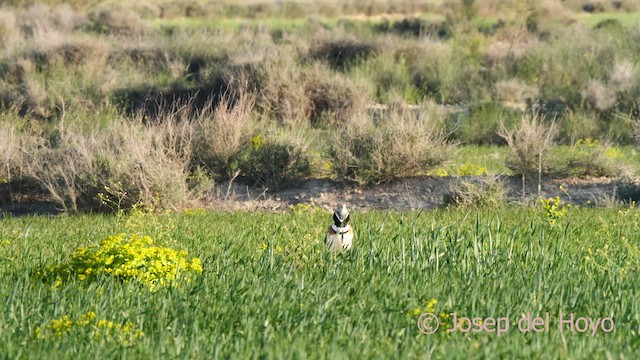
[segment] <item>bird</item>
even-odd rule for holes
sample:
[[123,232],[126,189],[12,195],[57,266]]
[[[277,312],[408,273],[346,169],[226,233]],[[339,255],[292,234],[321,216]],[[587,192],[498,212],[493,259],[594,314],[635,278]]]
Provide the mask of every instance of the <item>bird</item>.
[[334,224],[328,227],[326,234],[326,243],[330,251],[340,252],[351,248],[354,235],[354,231],[352,226],[347,223],[350,219],[350,215],[347,209],[346,204],[342,204],[340,207],[336,208],[333,214],[333,218]]

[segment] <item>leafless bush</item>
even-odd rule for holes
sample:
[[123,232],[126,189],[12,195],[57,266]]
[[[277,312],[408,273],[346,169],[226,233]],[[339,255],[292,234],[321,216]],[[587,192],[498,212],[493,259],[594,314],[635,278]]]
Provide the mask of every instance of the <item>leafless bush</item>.
[[75,11],[68,4],[61,4],[56,6],[52,6],[45,4],[33,4],[24,11],[15,10],[14,14],[18,26],[22,33],[21,35],[25,37],[31,37],[39,41],[45,39],[54,37],[67,36],[76,30],[82,27],[86,22],[86,15]]
[[0,147],[0,183],[13,181],[26,175],[27,154],[37,148],[40,143],[40,138],[37,134],[20,129],[25,126],[23,121],[20,118],[15,109],[11,109],[0,116]]
[[369,184],[386,182],[404,177],[417,175],[425,172],[431,168],[440,164],[452,156],[452,146],[446,142],[445,134],[434,126],[435,121],[426,113],[416,113],[400,109],[383,115],[379,122],[374,122],[364,112],[357,115],[349,124],[339,131],[335,131],[329,141],[327,154],[333,171],[338,178],[357,182],[361,184]]
[[506,166],[516,174],[522,174],[528,176],[545,172],[548,170],[548,151],[557,135],[555,124],[548,125],[544,123],[542,118],[535,113],[522,116],[518,129],[510,130],[502,123],[497,133],[507,142],[510,152],[505,162]]

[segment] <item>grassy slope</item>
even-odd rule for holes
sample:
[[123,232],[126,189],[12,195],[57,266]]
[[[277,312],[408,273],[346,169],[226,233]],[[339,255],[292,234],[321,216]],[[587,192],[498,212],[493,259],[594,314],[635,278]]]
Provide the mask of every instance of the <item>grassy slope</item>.
[[[638,357],[640,322],[639,278],[640,250],[637,240],[638,211],[575,209],[553,227],[545,221],[542,211],[534,209],[507,210],[443,211],[420,213],[368,212],[354,215],[353,222],[358,234],[353,252],[333,258],[327,254],[320,240],[329,215],[321,211],[301,211],[291,214],[241,213],[194,213],[190,215],[169,215],[139,222],[141,231],[147,230],[164,243],[184,249],[203,260],[205,270],[201,279],[183,291],[161,291],[150,294],[133,286],[104,280],[90,285],[72,283],[53,291],[29,278],[30,268],[63,260],[67,252],[124,229],[124,222],[117,218],[96,216],[48,218],[32,217],[1,220],[0,238],[11,242],[0,247],[1,294],[0,355],[9,358],[32,358],[73,356],[111,358],[130,357],[197,358],[257,356],[331,358],[417,358],[431,355],[436,358],[587,358],[611,356]],[[431,298],[439,299],[437,309],[472,316],[509,316],[515,322],[522,314],[551,312],[551,328],[548,333],[522,334],[514,326],[507,335],[483,334],[421,335],[408,311],[422,306]],[[113,321],[130,321],[144,330],[146,336],[131,348],[103,341],[83,342],[73,335],[36,341],[29,338],[35,328],[66,314],[74,318],[89,310]],[[588,317],[614,316],[615,332],[608,334],[574,334],[557,331],[555,320],[559,312]]]

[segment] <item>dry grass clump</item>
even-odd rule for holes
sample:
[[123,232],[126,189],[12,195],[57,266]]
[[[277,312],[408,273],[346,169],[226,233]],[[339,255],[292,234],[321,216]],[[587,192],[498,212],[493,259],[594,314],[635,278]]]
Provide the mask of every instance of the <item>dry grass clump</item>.
[[37,191],[32,181],[28,177],[27,165],[29,160],[28,155],[34,152],[38,147],[42,146],[43,138],[36,133],[34,129],[27,130],[26,122],[22,122],[15,108],[0,115],[0,154],[0,203],[9,203],[15,200],[17,195]]
[[53,33],[60,34],[69,34],[85,25],[86,21],[86,15],[73,10],[69,5],[50,6],[45,4],[36,4],[29,7],[21,18],[21,27],[25,35],[37,38]]
[[255,130],[255,125],[253,121],[253,112],[255,105],[255,96],[245,92],[241,92],[233,96],[229,94],[223,97],[216,107],[210,104],[194,115],[193,123],[195,128],[193,142],[193,163],[197,166],[203,166],[208,172],[217,177],[226,177],[232,175],[233,165],[239,155],[250,143]]
[[264,85],[259,91],[257,104],[263,114],[267,116],[275,119],[283,125],[292,126],[308,123],[311,111],[313,110],[309,98],[304,90],[305,77],[303,71],[295,65],[291,59],[287,57],[283,57],[277,61],[267,61],[264,65],[264,73],[268,75]]
[[0,41],[3,45],[1,50],[1,52],[12,51],[15,46],[20,42],[20,30],[18,24],[18,19],[14,11],[7,8],[0,8]]
[[613,68],[609,76],[609,85],[617,92],[626,92],[632,89],[633,86],[636,85],[637,75],[637,67],[634,62],[627,59],[623,59],[615,63]]
[[46,146],[31,154],[29,162],[29,172],[66,211],[117,211],[130,209],[136,204],[142,204],[157,209],[175,209],[195,204],[195,192],[203,193],[196,187],[190,187],[190,177],[189,168],[191,156],[190,140],[193,132],[189,125],[177,123],[177,117],[171,115],[161,125],[145,126],[140,119],[133,121],[113,121],[107,129],[84,131],[76,126],[60,127],[58,137],[47,142]]
[[397,109],[383,114],[379,121],[374,121],[364,113],[360,113],[347,124],[344,128],[333,131],[329,141],[327,154],[333,173],[340,179],[354,181],[363,184],[374,184],[392,181],[403,177],[419,175],[433,167],[441,164],[452,156],[452,145],[446,142],[445,134],[433,125],[436,123],[431,114],[413,112],[408,110]]
[[502,123],[497,133],[507,142],[510,151],[508,157],[505,161],[505,165],[516,174],[522,174],[528,176],[547,172],[549,168],[549,151],[557,135],[555,124],[547,125],[537,113],[523,115],[519,125],[515,130],[509,129]]
[[117,4],[109,4],[111,5],[99,7],[89,13],[86,27],[88,30],[106,34],[113,34],[131,36],[144,34],[150,31],[150,26],[142,19],[138,13]]

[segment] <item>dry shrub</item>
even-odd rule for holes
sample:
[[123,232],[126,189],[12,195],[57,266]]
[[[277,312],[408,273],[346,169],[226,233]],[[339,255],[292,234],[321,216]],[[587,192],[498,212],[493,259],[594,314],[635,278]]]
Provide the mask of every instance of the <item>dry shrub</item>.
[[56,99],[53,99],[51,94],[46,91],[45,85],[30,77],[21,85],[22,95],[21,99],[18,101],[22,103],[23,110],[36,118],[49,119],[53,118],[57,110]]
[[627,60],[622,60],[617,62],[616,62],[610,74],[609,81],[609,85],[617,92],[627,92],[635,85],[637,77],[637,68],[635,64],[631,61]]
[[193,155],[194,165],[202,166],[215,176],[221,177],[230,176],[234,169],[233,164],[242,151],[249,145],[255,129],[252,115],[255,104],[255,96],[244,92],[240,92],[235,95],[228,94],[222,97],[221,101],[215,107],[211,104],[203,108],[199,113],[195,114],[194,123],[195,129]]
[[370,92],[368,87],[364,84],[342,75],[321,67],[315,67],[305,85],[305,93],[309,101],[309,109],[308,111],[312,125],[316,126],[325,125],[333,125],[337,123],[344,122],[350,117],[364,109],[368,102]]
[[[40,71],[46,68],[50,77],[60,77],[64,79],[48,86],[51,92],[55,92],[54,88],[60,83],[70,82],[81,77],[89,79],[93,81],[99,73],[106,71],[106,64],[110,50],[110,46],[104,38],[92,38],[87,35],[68,35],[56,32],[51,32],[35,38],[27,56],[16,61],[31,61],[33,65],[31,71],[33,76],[38,77],[34,70]],[[72,85],[71,92],[78,87],[77,83]],[[96,82],[103,82],[99,78]]]
[[21,170],[24,163],[22,149],[21,135],[18,131],[17,127],[15,123],[4,120],[0,124],[0,137],[3,141],[0,141],[0,183],[8,182],[15,178],[20,176]]
[[24,120],[20,118],[17,109],[11,107],[0,115],[0,147],[0,183],[7,182],[20,178],[25,175],[25,166],[27,162],[27,154],[37,148],[40,144],[38,135],[26,130],[27,124]]
[[615,91],[614,91],[598,80],[591,80],[582,91],[582,97],[585,108],[599,112],[603,112],[608,110],[615,106],[617,99]]
[[435,122],[432,116],[423,112],[418,114],[414,112],[400,109],[383,114],[381,119],[375,122],[364,113],[361,113],[342,129],[333,132],[328,145],[327,157],[329,157],[332,170],[339,179],[355,181],[361,184],[372,184],[386,182],[405,177],[419,175],[440,164],[452,156],[452,146],[446,142],[445,134],[434,126]]
[[549,155],[548,151],[557,135],[557,131],[554,122],[550,125],[544,123],[543,119],[536,113],[524,115],[517,129],[513,130],[509,129],[502,123],[497,133],[506,141],[510,151],[505,163],[506,166],[516,174],[523,174],[528,176],[548,171]]
[[515,39],[497,40],[490,42],[485,49],[483,58],[485,63],[489,66],[496,66],[496,64],[504,63],[506,65],[511,65],[516,64],[524,58],[530,50],[539,45],[538,41],[531,36],[525,35]]
[[41,191],[28,175],[27,166],[29,160],[28,155],[32,153],[42,146],[44,140],[37,132],[34,126],[29,127],[26,122],[19,117],[17,109],[13,108],[0,115],[0,157],[0,203],[8,203],[16,200],[18,196],[38,195]]
[[149,32],[149,26],[136,12],[117,4],[108,4],[94,10],[89,13],[89,20],[86,26],[88,30],[94,31],[100,33],[124,35],[137,35]]
[[6,8],[0,8],[0,43],[3,44],[2,48],[6,51],[11,51],[20,41],[20,30],[17,16],[13,10]]
[[140,117],[134,121],[115,121],[105,130],[84,132],[76,126],[60,128],[58,138],[31,155],[29,171],[49,192],[53,199],[69,212],[86,211],[118,211],[130,209],[138,203],[156,209],[174,209],[195,204],[196,194],[203,194],[198,187],[190,187],[189,167],[191,156],[191,139],[193,130],[188,123],[179,123],[176,113],[168,115],[160,125],[144,126]]
[[535,99],[538,95],[538,88],[535,86],[529,85],[525,82],[516,78],[506,80],[501,80],[495,83],[494,87],[495,95],[497,99],[504,102],[509,105],[519,107],[526,106],[526,101],[529,99]]
[[263,113],[274,118],[283,124],[292,126],[304,124],[309,120],[310,112],[312,109],[309,99],[304,89],[304,80],[302,72],[292,63],[284,59],[276,62],[266,62],[264,65],[264,72],[269,75],[263,87],[259,91],[258,105]]
[[460,178],[451,183],[449,192],[444,197],[444,204],[461,207],[471,207],[475,208],[486,207],[495,208],[504,205],[507,199],[505,187],[499,176],[486,176],[482,177]]
[[67,5],[61,5],[53,7],[45,4],[36,4],[28,8],[22,23],[22,27],[24,32],[36,38],[48,34],[53,33],[68,34],[84,26],[87,20],[85,15],[77,12]]

